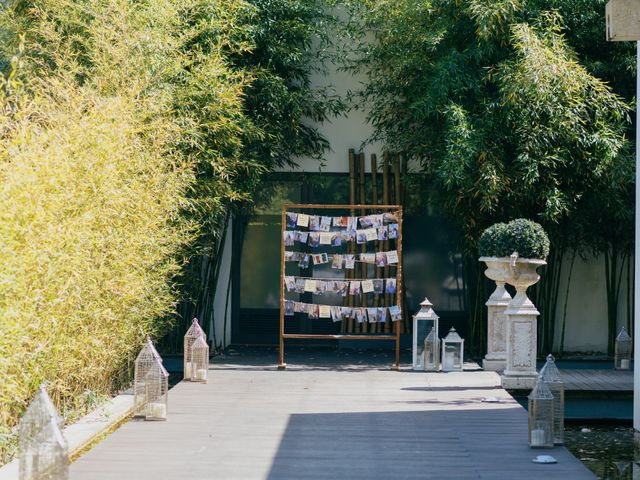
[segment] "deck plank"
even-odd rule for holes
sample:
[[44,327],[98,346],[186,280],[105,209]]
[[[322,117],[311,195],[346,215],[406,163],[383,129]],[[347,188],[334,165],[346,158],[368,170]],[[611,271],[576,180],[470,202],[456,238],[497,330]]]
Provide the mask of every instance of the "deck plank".
[[560,374],[565,383],[565,390],[570,391],[633,391],[633,372],[629,370],[597,369],[561,369]]
[[[591,479],[596,477],[563,447],[538,452],[527,447],[527,413],[500,386],[500,378],[494,372],[418,373],[407,370],[396,372],[380,366],[368,368],[362,364],[322,367],[321,361],[278,372],[273,365],[240,359],[230,362],[212,364],[209,384],[179,383],[170,393],[168,422],[128,422],[72,465],[70,471],[71,480],[103,480],[128,478],[137,480],[190,479],[362,479],[485,479],[508,478],[531,479]],[[530,460],[540,453],[551,454],[559,461],[554,465],[536,465]],[[498,397],[499,403],[482,402],[485,397]]]

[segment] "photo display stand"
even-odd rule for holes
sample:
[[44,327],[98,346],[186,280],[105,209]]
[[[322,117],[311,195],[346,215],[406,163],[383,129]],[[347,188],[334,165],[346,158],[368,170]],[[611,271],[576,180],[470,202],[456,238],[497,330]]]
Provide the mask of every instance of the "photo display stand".
[[[284,344],[286,339],[381,340],[395,341],[395,369],[399,369],[400,357],[400,323],[402,312],[402,237],[403,211],[401,205],[346,205],[284,204],[282,210],[280,300],[279,369],[285,369]],[[307,314],[311,320],[326,319],[341,324],[340,334],[285,333],[285,318],[296,314]],[[287,298],[307,293],[314,299],[310,304]],[[286,264],[298,264],[300,275],[287,275]],[[319,266],[331,273],[322,277],[314,275]]]

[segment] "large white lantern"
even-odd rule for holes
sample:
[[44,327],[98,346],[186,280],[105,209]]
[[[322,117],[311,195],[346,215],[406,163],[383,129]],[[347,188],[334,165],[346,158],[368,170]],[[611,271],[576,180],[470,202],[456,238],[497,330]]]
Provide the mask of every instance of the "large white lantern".
[[442,341],[442,371],[463,371],[464,347],[464,340],[459,335],[456,330],[452,327],[446,337]]
[[543,367],[540,372],[539,376],[540,380],[544,382],[549,389],[554,398],[553,400],[554,412],[553,411],[554,419],[554,444],[559,445],[564,444],[564,383],[555,362],[553,355],[549,354]]
[[615,340],[615,368],[621,370],[629,370],[631,365],[632,351],[632,340],[623,326]]
[[529,420],[528,424],[529,438],[529,446],[533,448],[552,448],[554,444],[554,419],[553,415],[554,411],[554,397],[544,381],[539,378],[528,398],[528,414]]
[[425,370],[424,359],[424,343],[431,330],[434,329],[436,338],[438,337],[438,317],[432,308],[433,304],[426,298],[420,304],[420,309],[413,317],[413,370]]
[[437,335],[435,328],[432,328],[430,332],[427,336],[424,342],[423,359],[424,370],[429,371],[438,371],[440,358],[439,351],[440,340]]

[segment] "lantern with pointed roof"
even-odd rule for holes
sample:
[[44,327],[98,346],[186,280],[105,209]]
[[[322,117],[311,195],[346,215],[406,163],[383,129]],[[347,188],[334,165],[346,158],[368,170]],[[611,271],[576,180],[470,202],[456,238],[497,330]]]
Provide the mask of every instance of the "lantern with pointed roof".
[[632,353],[632,340],[623,326],[616,338],[615,343],[615,355],[614,360],[616,369],[623,370],[629,370],[631,365]]
[[464,351],[464,340],[459,335],[456,330],[452,327],[446,337],[442,341],[441,349],[442,351],[442,371],[463,371]]
[[192,345],[199,337],[203,337],[206,343],[206,335],[199,323],[197,318],[194,318],[190,327],[187,331],[184,337],[183,352],[184,352],[183,371],[183,378],[191,380],[193,377],[191,369],[191,357]]
[[528,397],[528,412],[529,420],[528,424],[529,442],[529,446],[533,448],[552,448],[554,444],[554,398],[546,383],[539,378],[536,383],[534,388]]
[[68,476],[68,445],[62,434],[63,419],[59,416],[44,387],[41,386],[36,396],[21,419],[18,429],[18,468],[20,480],[52,479],[66,480]]
[[209,359],[209,348],[204,338],[205,337],[198,337],[192,345],[191,358],[191,381],[206,383],[207,382],[207,378]]
[[439,363],[440,359],[439,350],[440,341],[436,333],[435,327],[432,327],[424,342],[423,357],[424,371],[439,371]]
[[553,355],[549,354],[543,367],[540,372],[539,377],[546,385],[553,396],[553,417],[554,421],[553,436],[554,444],[559,445],[564,444],[564,383],[555,362]]
[[158,363],[162,366],[162,360],[149,336],[147,340],[140,351],[135,361],[134,383],[133,387],[134,399],[134,416],[146,416],[144,407],[146,403],[147,396],[146,389],[147,375],[151,369]]
[[150,368],[145,377],[145,399],[144,414],[145,420],[152,421],[162,421],[167,419],[168,399],[168,383],[169,375],[159,359],[155,359],[154,363]]
[[438,315],[434,312],[432,303],[426,298],[420,304],[420,309],[413,317],[413,370],[425,370],[424,359],[424,343],[432,328],[434,329],[436,338],[438,337]]

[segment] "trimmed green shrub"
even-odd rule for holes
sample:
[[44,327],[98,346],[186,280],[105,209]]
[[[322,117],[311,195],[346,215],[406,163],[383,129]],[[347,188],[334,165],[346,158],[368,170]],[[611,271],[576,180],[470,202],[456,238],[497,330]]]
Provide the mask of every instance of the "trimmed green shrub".
[[484,231],[478,243],[479,252],[481,256],[507,257],[517,251],[519,258],[524,258],[545,259],[549,254],[550,244],[548,237],[542,226],[535,222],[525,219],[516,219],[507,224],[499,223],[493,225]]

